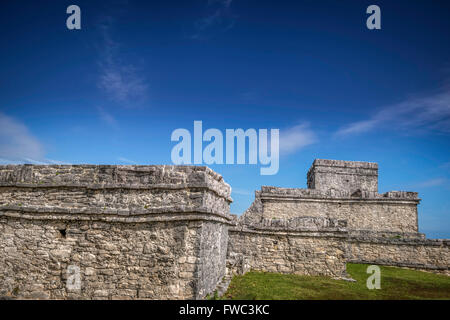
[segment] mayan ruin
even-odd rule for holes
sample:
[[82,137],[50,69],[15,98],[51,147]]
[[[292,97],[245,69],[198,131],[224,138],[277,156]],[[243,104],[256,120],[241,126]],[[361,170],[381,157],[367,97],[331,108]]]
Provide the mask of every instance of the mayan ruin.
[[[3,165],[0,170],[0,294],[12,294],[18,298],[55,299],[202,299],[216,291],[224,292],[232,276],[253,270],[310,275],[324,275],[347,281],[346,262],[367,263],[405,267],[449,275],[450,239],[432,240],[418,232],[417,206],[420,201],[417,193],[400,191],[378,194],[378,165],[374,163],[316,159],[307,173],[307,189],[290,189],[264,186],[255,193],[255,201],[242,216],[230,215],[231,188],[220,175],[206,167],[195,166],[97,165]],[[80,288],[70,288],[65,284],[75,269],[80,273]]]

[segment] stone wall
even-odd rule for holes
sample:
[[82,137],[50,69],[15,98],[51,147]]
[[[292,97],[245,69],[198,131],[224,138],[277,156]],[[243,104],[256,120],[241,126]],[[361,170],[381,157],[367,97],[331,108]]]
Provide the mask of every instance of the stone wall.
[[265,219],[255,224],[244,224],[241,220],[238,226],[230,229],[230,239],[228,247],[228,272],[232,274],[241,274],[251,270],[308,275],[322,275],[341,278],[346,276],[346,264],[345,249],[347,233],[345,221],[324,218],[306,217],[286,220],[282,219],[273,220]]
[[410,235],[393,234],[382,237],[370,235],[363,236],[359,235],[350,237],[348,241],[347,253],[349,262],[362,263],[393,266],[404,267],[450,275],[450,239],[424,239],[424,237],[415,238]]
[[209,222],[203,224],[200,242],[200,250],[198,256],[198,277],[199,281],[197,293],[197,297],[204,297],[209,294],[213,293],[226,274],[226,263],[228,240],[228,226],[215,222]]
[[362,191],[378,192],[378,163],[351,161],[316,159],[313,163],[307,174],[307,180],[308,188],[317,190],[326,191],[334,189],[338,191],[346,191],[352,193],[359,190]]
[[[57,299],[74,298],[85,299],[144,298],[173,299],[202,298],[214,290],[225,274],[228,227],[232,222],[229,212],[230,188],[219,175],[205,167],[181,166],[38,166],[24,165],[20,166],[0,166],[0,294],[24,298],[46,298]],[[67,289],[66,280],[70,274],[68,266],[79,268],[81,275],[81,290]]]
[[418,219],[417,206],[420,201],[416,192],[396,191],[387,192],[382,194],[378,193],[378,163],[315,159],[307,174],[307,189],[291,188],[283,188],[264,186],[255,195],[255,202],[244,215],[247,219],[256,220],[263,218],[270,219],[275,218],[288,219],[296,217],[326,217],[348,221],[347,225],[350,233],[359,230],[385,231],[406,233],[411,232],[418,232]]
[[347,220],[349,230],[368,230],[406,232],[418,232],[417,205],[420,200],[415,192],[390,192],[383,194],[372,192],[362,192],[352,196],[349,192],[329,191],[328,192],[312,189],[294,189],[270,187],[262,187],[258,195],[262,204],[262,218],[290,218],[304,216],[326,217]]
[[[416,192],[392,191],[381,194],[377,191],[378,167],[377,163],[371,163],[316,159],[307,175],[308,189],[270,187],[265,185],[255,192],[255,200],[239,221],[244,225],[253,225],[264,224],[268,221],[288,221],[292,228],[296,219],[323,218],[347,222],[347,237],[344,251],[348,261],[354,262],[400,266],[448,274],[450,262],[448,240],[425,240],[425,235],[418,232],[418,217],[417,206],[420,201]],[[271,256],[276,257],[280,263],[280,256],[286,256],[284,252],[273,250],[263,258],[252,257],[252,252],[260,253],[269,248],[274,235],[267,231],[264,236],[250,236],[245,233],[237,233],[233,227],[230,231],[231,242],[239,243],[239,248],[230,247],[235,252],[247,250],[251,258],[246,267],[264,270],[270,267],[271,270],[295,272],[296,266],[286,267],[293,259],[288,256],[285,264],[275,265]],[[292,241],[295,237],[291,230],[286,232],[286,237],[294,246],[298,244]],[[312,242],[315,248],[323,246],[321,238],[314,238]],[[302,263],[308,259],[300,253]],[[329,248],[333,248],[334,243],[328,243]],[[325,236],[323,230],[318,235]],[[308,246],[308,242],[302,246]]]
[[[346,278],[345,262],[393,265],[449,274],[449,240],[429,240],[418,231],[417,206],[420,200],[415,192],[392,191],[381,194],[377,192],[377,164],[346,161],[316,160],[308,174],[308,189],[265,187],[255,193],[255,201],[240,218],[229,214],[231,188],[220,175],[205,167],[183,166],[19,165],[0,166],[0,294],[20,298],[68,299],[201,299],[217,290],[224,291],[231,276],[253,270]],[[66,285],[73,279],[74,271],[79,270],[81,287],[77,289]]]

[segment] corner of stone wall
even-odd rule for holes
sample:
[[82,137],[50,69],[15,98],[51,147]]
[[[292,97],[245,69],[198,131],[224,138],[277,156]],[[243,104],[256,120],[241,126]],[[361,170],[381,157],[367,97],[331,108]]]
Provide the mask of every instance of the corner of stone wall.
[[377,232],[365,231],[353,232],[349,236],[347,249],[349,262],[358,263],[382,265],[401,267],[442,274],[450,275],[450,239],[426,239],[424,234],[420,233]]
[[263,216],[263,205],[261,199],[261,191],[255,191],[255,198],[253,202],[247,210],[239,217],[238,217],[237,221],[240,225],[245,224],[251,224],[258,223],[262,220]]
[[[347,278],[345,267],[346,248],[345,244],[347,237],[346,221],[321,217],[299,217],[288,219],[268,219],[258,216],[259,212],[256,204],[253,211],[247,210],[245,219],[240,219],[236,227],[230,227],[227,260],[227,276],[246,274],[249,270],[270,272],[291,273],[310,275],[325,275],[337,278]],[[258,218],[250,216],[254,213]]]
[[[202,298],[213,292],[225,274],[228,226],[235,224],[229,212],[231,190],[220,175],[206,167],[188,166],[165,166],[65,165],[9,165],[0,167],[0,294],[16,294],[17,298],[84,299],[171,299]],[[69,265],[79,269],[82,285],[78,291],[69,290],[66,284]]]

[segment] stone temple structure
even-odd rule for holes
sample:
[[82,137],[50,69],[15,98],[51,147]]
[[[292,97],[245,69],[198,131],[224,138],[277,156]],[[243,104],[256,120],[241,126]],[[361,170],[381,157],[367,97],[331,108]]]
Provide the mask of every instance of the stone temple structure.
[[231,188],[220,175],[206,167],[188,166],[32,165],[0,165],[0,295],[16,298],[65,299],[201,299],[214,292],[225,290],[232,275],[254,270],[347,278],[345,267],[347,262],[378,264],[406,267],[450,275],[450,240],[430,240],[418,231],[417,205],[421,202],[416,192],[394,191],[378,194],[378,165],[374,163],[316,159],[307,175],[307,189],[264,187],[255,192],[255,201],[241,217],[229,214]]

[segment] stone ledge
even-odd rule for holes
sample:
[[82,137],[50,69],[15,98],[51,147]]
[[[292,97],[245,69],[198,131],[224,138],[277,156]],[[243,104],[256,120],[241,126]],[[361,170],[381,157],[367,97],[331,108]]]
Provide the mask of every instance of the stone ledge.
[[193,189],[206,189],[211,190],[211,186],[206,183],[200,183],[196,182],[192,183],[168,184],[152,184],[148,185],[116,183],[112,184],[83,183],[52,183],[54,182],[46,183],[28,183],[14,182],[10,183],[6,182],[0,182],[0,187],[7,187],[30,188],[80,188],[96,190],[101,189],[123,189],[146,190],[162,189],[165,190],[175,190],[192,188]]
[[348,239],[348,243],[370,243],[377,244],[400,245],[414,245],[421,246],[419,245],[428,246],[439,246],[450,247],[450,239],[425,239],[419,238],[415,239],[411,238],[380,238],[356,237],[350,235]]
[[372,260],[360,259],[351,259],[346,262],[350,263],[373,264],[378,265],[382,265],[399,267],[403,267],[416,269],[435,270],[441,270],[443,271],[450,270],[450,267],[446,266],[442,266],[430,265],[423,264],[410,262],[402,262],[402,263],[391,260],[376,259]]
[[374,169],[378,169],[378,164],[374,162],[353,161],[337,160],[319,159],[315,159],[313,162],[312,166],[323,166],[330,167],[351,168],[357,168]]
[[260,197],[263,199],[281,199],[286,200],[307,199],[330,200],[343,200],[358,201],[362,200],[367,201],[405,201],[416,203],[420,201],[417,192],[397,191],[392,191],[381,194],[376,192],[362,191],[356,194],[345,191],[332,190],[324,191],[315,189],[293,188],[283,188],[271,186],[261,186]]
[[288,231],[341,231],[346,232],[347,222],[346,220],[341,220],[322,217],[295,217],[288,219],[272,219],[262,218],[258,221],[248,222],[244,220],[240,220],[241,225],[248,229],[259,230]]
[[366,230],[360,229],[353,229],[349,231],[349,238],[353,237],[357,239],[368,239],[366,240],[375,239],[425,239],[425,234],[417,232],[405,232],[387,231],[389,230],[383,231]]
[[243,226],[234,227],[229,227],[229,232],[237,233],[242,235],[246,234],[257,234],[279,236],[307,237],[328,238],[339,238],[343,240],[347,239],[347,232],[343,230],[339,229],[335,229],[321,230],[320,231],[303,229],[303,230],[298,229],[296,230],[288,230],[262,229],[250,229]]
[[163,214],[165,213],[139,216],[110,216],[98,214],[80,214],[74,215],[62,213],[52,214],[30,214],[26,212],[7,211],[5,212],[0,212],[0,220],[2,217],[15,219],[36,220],[46,220],[69,221],[98,221],[116,223],[140,223],[163,222],[190,221],[206,221],[217,222],[231,226],[236,226],[227,216],[211,213],[188,212],[179,214]]
[[25,206],[7,205],[5,206],[0,206],[0,217],[8,212],[27,213],[37,215],[37,214],[58,215],[72,215],[75,219],[77,215],[92,216],[107,216],[111,218],[115,216],[120,217],[134,217],[138,218],[144,216],[163,214],[184,214],[188,213],[197,214],[205,214],[214,215],[222,218],[231,224],[235,224],[233,217],[230,214],[216,211],[211,208],[202,206],[169,206],[144,209],[113,209],[109,208],[103,209],[89,207],[81,208],[52,207],[30,206]]
[[[346,168],[345,167],[346,171],[339,171],[334,168],[335,167],[330,168],[324,167],[314,167],[314,168],[309,171],[308,170],[307,178],[311,178],[313,174],[316,175],[324,173],[325,174],[343,175],[352,176],[378,177],[378,175],[377,171],[373,169],[355,168]],[[342,167],[342,170],[344,170],[344,167]]]
[[0,165],[0,187],[46,188],[79,187],[94,189],[122,188],[139,189],[171,189],[194,188],[203,188],[211,190],[231,203],[231,187],[224,181],[222,176],[205,166],[146,165],[128,165],[124,166],[118,165]]

